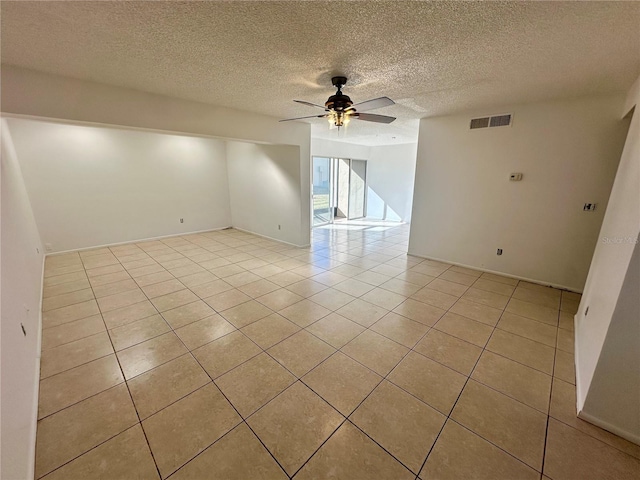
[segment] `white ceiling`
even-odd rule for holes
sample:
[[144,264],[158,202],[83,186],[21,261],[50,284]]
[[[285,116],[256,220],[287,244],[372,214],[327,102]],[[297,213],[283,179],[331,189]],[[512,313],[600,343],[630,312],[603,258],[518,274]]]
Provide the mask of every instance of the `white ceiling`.
[[418,121],[421,117],[484,109],[493,114],[500,105],[625,91],[640,73],[640,2],[315,2],[236,1],[218,2],[15,2],[1,1],[2,62],[32,69],[285,118],[315,114],[314,109],[291,101],[300,99],[322,104],[333,91],[329,77],[338,73],[350,77],[344,92],[357,102],[384,95],[393,98],[398,104],[371,112],[399,117],[395,123],[383,126],[354,120],[346,131],[329,130],[326,120],[313,119],[312,136],[375,145],[416,141]]

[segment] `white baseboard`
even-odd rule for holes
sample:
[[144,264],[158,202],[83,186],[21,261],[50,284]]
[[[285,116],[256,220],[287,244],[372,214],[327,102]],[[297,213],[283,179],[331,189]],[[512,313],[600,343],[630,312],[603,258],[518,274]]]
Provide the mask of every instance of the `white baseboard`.
[[582,411],[582,407],[584,406],[584,402],[582,394],[582,379],[580,376],[580,371],[577,369],[581,362],[578,360],[580,353],[580,347],[578,344],[578,336],[574,333],[578,331],[578,312],[573,317],[573,352],[574,350],[573,358],[575,363],[576,377],[576,412]]
[[40,297],[38,317],[37,340],[37,354],[35,364],[34,383],[32,405],[32,417],[33,421],[31,426],[30,441],[30,457],[28,467],[28,478],[35,478],[35,465],[38,411],[39,397],[40,373],[40,366],[42,346],[42,313],[43,299],[44,283],[45,263],[46,255],[42,256],[42,265],[40,291]]
[[248,230],[229,225],[205,230],[192,231],[154,237],[145,238],[92,246],[73,249],[56,252],[46,253],[44,257],[58,255],[75,252],[91,250],[128,244],[159,240],[175,237],[225,230],[231,228],[242,232],[251,234],[277,242],[289,245],[298,248],[305,248],[310,246],[310,244],[300,245],[271,237]]
[[310,246],[310,244],[302,245],[295,244],[293,243],[278,239],[265,235],[245,229],[244,229],[237,227],[232,227],[233,229],[261,237],[267,239],[281,243],[287,244],[297,248],[305,248]]
[[582,381],[577,368],[580,363],[579,360],[579,355],[580,349],[578,343],[578,335],[575,333],[578,332],[578,312],[574,316],[574,365],[576,385],[576,412],[581,412],[584,406]]
[[39,356],[35,364],[35,381],[33,403],[33,412],[32,416],[33,422],[31,427],[30,450],[30,455],[28,467],[28,478],[35,478],[35,467],[36,449],[37,427],[39,392],[40,366],[40,359]]
[[106,244],[102,244],[93,246],[48,253],[46,253],[46,256],[51,256],[75,252],[91,250],[102,248],[128,244],[159,240],[168,238],[177,237],[188,235],[198,234],[228,229],[234,227],[230,226],[218,227],[205,230],[192,231],[153,237],[144,238]]
[[466,268],[477,271],[489,273],[537,284],[544,286],[556,288],[582,294],[582,291],[568,286],[557,284],[535,279],[515,275],[494,270],[480,268],[478,267],[465,264],[435,257],[427,256],[411,252],[408,252],[409,255],[425,259],[437,261]]
[[629,432],[617,426],[611,424],[598,418],[591,415],[583,411],[579,411],[577,416],[583,420],[599,427],[610,432],[635,444],[640,445],[640,435]]

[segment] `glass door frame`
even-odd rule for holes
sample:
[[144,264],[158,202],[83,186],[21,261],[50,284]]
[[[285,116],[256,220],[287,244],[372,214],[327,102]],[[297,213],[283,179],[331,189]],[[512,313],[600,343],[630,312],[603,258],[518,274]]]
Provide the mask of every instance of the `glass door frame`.
[[[333,181],[334,167],[334,157],[312,156],[311,159],[310,191],[311,199],[311,213],[310,211],[311,219],[311,229],[318,226],[321,226],[333,223],[334,217],[333,193],[334,189]],[[329,186],[329,193],[328,220],[325,222],[320,222],[316,223],[315,221],[314,186],[314,159],[329,159],[329,178],[328,182]]]

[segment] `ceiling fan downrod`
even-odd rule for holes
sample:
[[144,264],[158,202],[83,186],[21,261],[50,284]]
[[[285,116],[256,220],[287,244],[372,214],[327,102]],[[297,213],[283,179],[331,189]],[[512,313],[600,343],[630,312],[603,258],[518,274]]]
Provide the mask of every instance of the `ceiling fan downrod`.
[[332,111],[341,112],[347,109],[353,105],[353,103],[350,98],[342,93],[341,88],[347,83],[347,78],[342,76],[332,77],[332,84],[338,89],[335,95],[330,96],[325,105],[325,106],[328,111]]

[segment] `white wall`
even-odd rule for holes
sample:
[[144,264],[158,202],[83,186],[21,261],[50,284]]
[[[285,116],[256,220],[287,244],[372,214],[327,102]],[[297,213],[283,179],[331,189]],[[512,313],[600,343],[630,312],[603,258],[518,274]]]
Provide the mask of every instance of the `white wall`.
[[[1,405],[1,466],[0,477],[4,479],[20,479],[33,478],[35,451],[35,438],[39,365],[40,304],[43,268],[43,256],[40,238],[6,122],[2,120],[1,131],[1,286],[1,381],[2,400]],[[21,322],[26,330],[26,336],[22,333]]]
[[403,144],[379,146],[367,146],[323,139],[312,138],[311,149],[313,156],[367,160],[367,218],[409,222],[411,217],[415,171],[417,144]]
[[226,146],[232,223],[234,227],[296,245],[302,246],[309,243],[306,237],[302,235],[298,227],[301,214],[301,197],[299,147],[283,145],[266,145],[229,141]]
[[101,127],[73,125],[9,118],[8,122],[43,243],[52,245],[55,252],[188,232],[224,228],[231,225],[225,151],[225,144],[222,140]]
[[[580,411],[579,416],[640,445],[640,295],[640,246],[636,244],[614,312],[609,325],[593,376]],[[580,371],[582,365],[578,364],[579,373],[586,373]],[[584,334],[584,329],[579,333]]]
[[368,189],[367,200],[367,217],[395,221],[410,222],[412,209],[417,149],[417,144],[406,144],[371,147],[367,176]]
[[[639,288],[637,275],[639,268],[637,256],[637,244],[640,227],[640,111],[640,77],[629,92],[624,107],[620,109],[620,117],[635,107],[629,130],[595,251],[579,309],[575,317],[576,329],[577,399],[579,415],[640,444],[640,397],[640,376],[637,371],[640,360],[637,305]],[[636,249],[635,264],[632,257]]]
[[371,147],[363,145],[351,144],[346,142],[326,140],[327,139],[311,138],[311,150],[312,156],[316,156],[323,157],[367,160],[369,157]]
[[2,112],[16,114],[149,129],[200,135],[262,143],[297,146],[299,150],[301,200],[302,204],[297,227],[306,245],[310,241],[310,124],[298,122],[279,123],[277,118],[159,95],[43,73],[2,64],[2,83],[1,98]]
[[[582,292],[624,142],[628,123],[620,119],[620,109],[624,100],[622,96],[606,96],[502,107],[496,110],[422,119],[420,125],[409,253],[508,274]],[[512,126],[469,130],[469,120],[476,116],[507,112],[514,114]],[[583,203],[598,203],[595,212],[582,212]],[[508,181],[511,172],[521,172],[524,176],[521,182]],[[498,248],[503,248],[503,256],[495,255]]]

